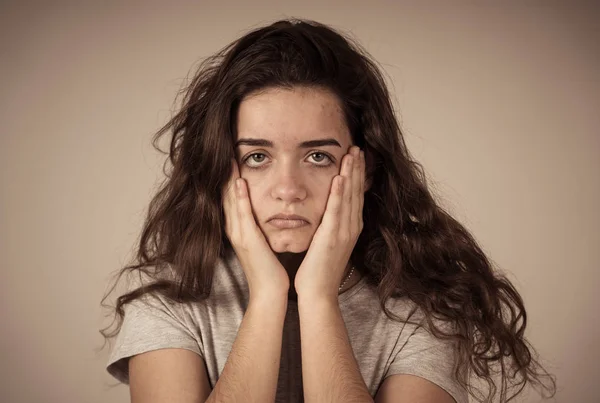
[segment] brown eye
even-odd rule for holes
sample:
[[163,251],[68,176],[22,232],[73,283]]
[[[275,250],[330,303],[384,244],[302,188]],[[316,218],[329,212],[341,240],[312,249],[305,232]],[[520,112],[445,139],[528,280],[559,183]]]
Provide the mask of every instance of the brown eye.
[[313,164],[317,167],[323,168],[328,167],[334,164],[334,159],[332,157],[325,153],[321,152],[314,152],[310,154],[310,156],[315,164]]
[[320,162],[321,161],[325,158],[327,158],[324,154],[320,153],[313,153],[313,158],[316,162]]
[[247,156],[243,161],[243,162],[248,168],[255,169],[259,169],[264,165],[263,162],[266,158],[266,155],[262,153],[253,153]]

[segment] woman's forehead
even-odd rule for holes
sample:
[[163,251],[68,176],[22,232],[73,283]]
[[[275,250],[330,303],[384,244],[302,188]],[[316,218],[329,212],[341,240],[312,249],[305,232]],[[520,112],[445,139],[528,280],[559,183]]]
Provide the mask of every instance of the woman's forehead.
[[237,126],[237,139],[262,139],[270,142],[272,147],[293,145],[299,147],[309,141],[320,141],[326,139],[333,139],[341,145],[350,141],[350,136],[337,97],[328,91],[316,89],[281,89],[277,88],[263,91],[255,95],[251,95],[243,100],[238,111]]

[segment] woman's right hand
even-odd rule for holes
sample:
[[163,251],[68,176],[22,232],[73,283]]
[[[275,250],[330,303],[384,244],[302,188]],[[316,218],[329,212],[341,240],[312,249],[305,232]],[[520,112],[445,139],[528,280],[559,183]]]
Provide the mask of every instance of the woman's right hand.
[[246,181],[240,177],[237,162],[232,158],[232,174],[224,190],[223,198],[226,227],[226,233],[243,268],[250,289],[250,298],[261,295],[283,294],[287,296],[290,285],[290,280],[288,274],[271,249],[255,220],[252,211]]

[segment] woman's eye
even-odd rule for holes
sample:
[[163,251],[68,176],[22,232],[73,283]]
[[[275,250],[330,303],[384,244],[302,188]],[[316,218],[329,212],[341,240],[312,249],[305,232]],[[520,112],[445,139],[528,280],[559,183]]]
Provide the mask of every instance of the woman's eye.
[[332,164],[334,163],[333,159],[328,155],[325,153],[319,152],[315,152],[311,154],[310,155],[315,163],[316,162],[318,167],[328,167]]
[[[243,162],[251,168],[258,168],[257,164],[259,165],[265,160],[266,156],[262,153],[254,153],[247,156]],[[249,162],[255,164],[248,164]]]
[[263,161],[265,157],[264,154],[260,154],[256,153],[258,154],[253,154],[249,157],[255,162],[261,162]]
[[[309,156],[313,165],[320,168],[328,167],[335,163],[333,158],[327,154],[322,152],[312,152]],[[252,169],[258,169],[262,168],[267,157],[264,153],[255,152],[251,154],[244,158],[243,163],[248,167]]]
[[324,155],[326,154],[316,152],[318,153],[315,153],[311,154],[316,162],[320,162],[321,161],[325,158],[327,158],[328,157]]

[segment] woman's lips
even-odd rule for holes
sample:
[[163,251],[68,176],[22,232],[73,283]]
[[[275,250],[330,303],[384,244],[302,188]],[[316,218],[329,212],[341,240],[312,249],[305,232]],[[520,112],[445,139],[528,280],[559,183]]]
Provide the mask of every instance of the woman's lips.
[[293,229],[302,227],[308,225],[308,222],[303,220],[295,219],[282,219],[276,218],[271,220],[267,222],[277,228],[284,229]]

